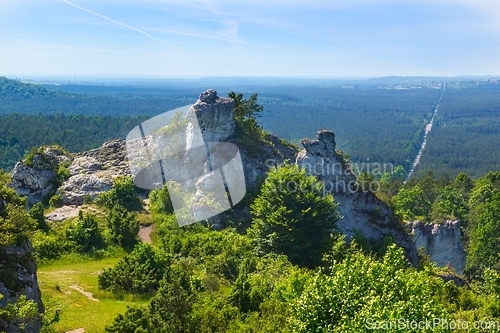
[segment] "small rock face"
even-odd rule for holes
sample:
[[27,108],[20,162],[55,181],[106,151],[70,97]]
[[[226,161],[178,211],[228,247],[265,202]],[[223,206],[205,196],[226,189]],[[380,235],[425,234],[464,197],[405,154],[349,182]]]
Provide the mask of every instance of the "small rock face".
[[325,182],[329,186],[337,192],[342,191],[346,191],[348,185],[354,185],[356,180],[355,176],[350,169],[346,167],[343,157],[336,153],[336,147],[335,136],[333,132],[325,130],[321,130],[317,132],[317,140],[302,139],[301,142],[305,149],[298,153],[296,164],[307,170],[309,174],[315,175],[318,179]]
[[230,98],[217,96],[217,91],[210,89],[201,94],[197,101],[188,112],[188,117],[193,113],[195,113],[205,141],[208,142],[216,142],[225,141],[235,134],[236,123],[234,117],[234,101]]
[[70,160],[61,151],[55,148],[48,147],[42,152],[33,155],[32,161],[28,165],[26,161],[18,162],[15,166],[12,172],[12,179],[9,185],[12,188],[21,196],[27,198],[27,202],[29,207],[47,198],[56,190],[57,176],[56,170],[59,163]]
[[[38,312],[43,314],[44,308],[41,298],[41,294],[37,280],[36,268],[36,264],[33,258],[33,250],[31,246],[27,241],[22,244],[16,246],[0,247],[0,265],[5,276],[11,275],[12,279],[8,279],[5,281],[0,280],[0,292],[4,297],[0,302],[0,308],[4,308],[8,303],[16,301],[22,295],[26,295],[27,300],[33,300],[38,306]],[[2,322],[0,322],[0,331],[12,333],[34,333],[40,331],[42,324],[41,316],[38,316],[31,320],[15,320],[6,327],[2,327]]]
[[71,175],[59,188],[57,192],[61,197],[63,205],[82,205],[86,196],[94,200],[100,194],[112,189],[114,177],[130,174],[126,153],[126,144],[124,140],[114,140],[104,143],[100,148],[77,154],[68,169]]
[[362,189],[356,182],[356,177],[342,156],[337,153],[334,133],[326,130],[320,130],[317,134],[317,140],[301,140],[304,149],[297,154],[296,164],[305,169],[308,173],[317,177],[324,184],[325,195],[332,194],[338,204],[337,210],[341,218],[337,223],[337,229],[350,239],[359,233],[367,239],[381,242],[386,236],[390,236],[396,244],[403,248],[408,258],[413,264],[417,264],[417,254],[416,249],[409,235],[394,226],[395,218],[387,205],[381,201],[371,192]]
[[426,253],[430,256],[431,260],[441,267],[449,265],[454,268],[457,273],[463,273],[465,266],[466,257],[460,234],[460,221],[447,220],[439,224],[429,223],[418,221],[408,223],[408,228],[412,231],[416,249],[423,247]]

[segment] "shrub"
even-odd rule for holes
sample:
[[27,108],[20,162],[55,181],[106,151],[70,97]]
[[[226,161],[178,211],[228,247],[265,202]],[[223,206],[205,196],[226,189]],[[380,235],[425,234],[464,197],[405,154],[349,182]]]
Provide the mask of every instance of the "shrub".
[[114,179],[113,181],[114,185],[112,190],[102,194],[97,198],[96,202],[110,209],[117,205],[124,207],[129,211],[141,209],[142,207],[142,201],[138,195],[136,194],[134,184],[131,176],[122,176]]
[[248,233],[255,241],[259,250],[263,252],[273,252],[285,254],[292,263],[302,266],[313,267],[319,265],[323,253],[331,248],[332,242],[331,234],[338,218],[336,211],[336,205],[331,195],[324,195],[323,186],[314,176],[308,176],[305,170],[295,165],[286,165],[272,169],[269,173],[267,178],[262,187],[259,195],[251,206],[251,211],[253,218],[253,224]]
[[55,208],[61,207],[62,205],[62,199],[60,195],[56,194],[49,199],[49,206]]
[[171,201],[167,186],[165,185],[160,189],[156,189],[150,192],[149,196],[150,202],[149,206],[151,211],[158,214],[162,214],[173,213],[174,209]]
[[104,269],[98,278],[98,284],[100,289],[108,290],[114,293],[127,292],[137,294],[150,294],[159,289],[160,281],[168,268],[170,263],[170,259],[160,252],[147,244],[139,243],[130,254],[125,255],[117,264],[114,268]]
[[134,213],[129,212],[123,207],[119,205],[116,205],[107,211],[106,223],[111,235],[112,243],[119,245],[128,250],[132,250],[138,241],[139,224]]
[[91,252],[97,249],[101,249],[105,247],[105,243],[95,216],[91,214],[85,214],[85,216],[81,210],[80,212],[77,221],[66,229],[66,235],[67,239],[73,242],[77,245],[79,252]]
[[34,220],[36,221],[37,225],[37,229],[41,230],[46,232],[50,230],[50,226],[46,222],[43,204],[39,202],[32,206],[32,207],[29,212],[29,216]]
[[48,234],[38,231],[33,234],[32,240],[35,256],[39,259],[56,259],[68,251],[71,246],[67,240],[55,233],[48,233]]

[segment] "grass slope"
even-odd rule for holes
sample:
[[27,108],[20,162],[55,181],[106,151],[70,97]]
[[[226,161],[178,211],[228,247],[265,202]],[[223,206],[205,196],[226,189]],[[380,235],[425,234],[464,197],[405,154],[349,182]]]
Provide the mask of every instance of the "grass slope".
[[[119,260],[122,255],[116,255],[111,258],[95,259],[91,258],[85,259],[75,255],[70,255],[59,260],[40,265],[38,269],[38,280],[42,293],[42,299],[46,308],[47,315],[51,318],[59,308],[61,320],[53,325],[54,329],[59,332],[65,332],[84,327],[86,333],[103,332],[105,326],[111,324],[117,314],[125,312],[126,308],[131,305],[145,304],[146,300],[136,297],[129,296],[117,297],[108,292],[98,290],[97,275],[105,268],[114,266]],[[99,302],[91,300],[86,296],[69,286],[79,286],[87,292],[91,292]]]

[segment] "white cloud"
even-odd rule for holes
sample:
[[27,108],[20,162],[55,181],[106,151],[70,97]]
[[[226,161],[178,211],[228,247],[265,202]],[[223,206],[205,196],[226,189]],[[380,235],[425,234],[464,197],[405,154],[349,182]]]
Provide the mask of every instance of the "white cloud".
[[218,34],[224,38],[234,43],[245,43],[245,42],[239,35],[239,27],[238,22],[237,22],[233,20],[227,20],[223,22],[224,26],[224,28],[218,31]]

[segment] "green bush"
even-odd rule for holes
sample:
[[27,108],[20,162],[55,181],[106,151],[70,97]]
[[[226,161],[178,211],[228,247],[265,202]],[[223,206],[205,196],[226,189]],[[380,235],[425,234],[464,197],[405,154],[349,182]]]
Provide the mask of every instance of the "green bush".
[[61,207],[62,205],[62,199],[60,195],[56,194],[49,199],[49,206],[55,208]]
[[119,261],[115,267],[103,270],[98,279],[98,284],[100,289],[108,290],[114,293],[126,292],[141,295],[154,293],[159,287],[161,279],[169,268],[170,263],[170,259],[161,252],[147,244],[139,243],[132,252],[126,255]]
[[111,210],[114,206],[119,205],[125,208],[130,211],[142,209],[143,202],[142,201],[135,191],[135,187],[131,176],[120,176],[113,180],[114,185],[112,190],[102,194],[97,198],[96,202],[101,205]]
[[62,236],[53,232],[47,234],[41,231],[38,231],[33,234],[32,241],[35,255],[37,259],[55,259],[60,258],[64,254],[70,251],[72,246],[71,243]]
[[307,267],[314,267],[320,264],[323,254],[331,248],[333,238],[331,236],[337,220],[336,205],[331,195],[324,195],[323,186],[314,176],[309,176],[304,169],[294,165],[285,165],[270,170],[258,196],[250,207],[253,219],[253,224],[248,231],[250,237],[254,239],[258,249],[264,253],[273,252],[287,255],[292,263]]
[[29,212],[29,216],[36,221],[37,225],[37,229],[47,232],[50,230],[50,226],[46,222],[44,209],[42,203],[39,202],[34,205],[31,208]]
[[129,212],[123,207],[119,205],[116,205],[107,211],[106,224],[110,233],[112,242],[117,245],[121,246],[125,249],[132,250],[138,242],[138,234],[140,226],[135,214]]
[[150,202],[149,205],[151,211],[158,214],[166,214],[173,213],[174,209],[171,201],[167,186],[165,185],[160,189],[156,189],[150,192],[149,197]]
[[105,248],[106,245],[97,221],[96,217],[94,215],[86,213],[85,216],[81,210],[79,213],[78,219],[66,229],[66,236],[68,240],[76,244],[79,252],[92,252],[95,250]]
[[[445,283],[441,279],[432,277],[431,272],[408,269],[403,250],[392,244],[383,259],[378,261],[365,255],[360,251],[353,249],[342,262],[338,262],[332,267],[329,275],[318,272],[299,294],[282,294],[283,300],[288,303],[292,313],[290,320],[294,332],[365,332],[380,331],[377,325],[382,322],[396,321],[401,318],[419,322],[436,318],[440,318],[444,320],[452,318],[443,303],[442,295],[446,293]],[[447,328],[435,327],[433,332],[450,332]],[[412,331],[408,328],[394,331]]]

